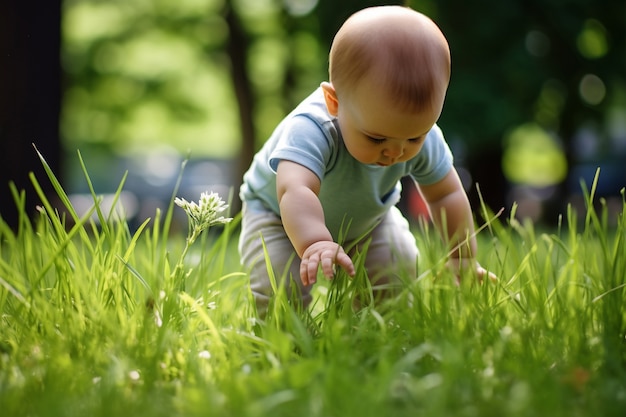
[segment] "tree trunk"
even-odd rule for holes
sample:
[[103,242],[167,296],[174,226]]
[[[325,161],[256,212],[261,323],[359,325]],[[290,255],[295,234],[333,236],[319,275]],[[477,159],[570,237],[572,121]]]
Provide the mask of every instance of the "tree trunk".
[[[483,201],[488,209],[495,213],[502,209],[506,209],[502,218],[507,218],[511,207],[507,207],[506,196],[508,189],[508,185],[502,172],[502,161],[503,153],[500,146],[483,147],[480,153],[475,153],[468,158],[467,167],[472,177],[472,186],[468,193],[469,199],[473,210],[477,216],[484,217],[481,205]],[[491,219],[484,218],[483,220],[487,221]]]
[[[231,0],[228,0],[226,8],[225,19],[229,28],[229,34],[227,48],[231,63],[231,77],[238,105],[242,140],[241,150],[238,162],[238,167],[236,180],[241,183],[243,175],[251,163],[254,155],[256,141],[253,117],[254,100],[251,83],[247,73],[247,52],[249,48],[249,42],[246,34],[233,8]],[[238,212],[242,206],[237,193],[231,203],[232,214]]]
[[28,177],[29,172],[33,172],[48,195],[52,189],[34,149],[34,143],[57,175],[59,170],[60,160],[59,118],[61,102],[60,38],[61,0],[47,0],[34,6],[32,2],[20,0],[1,0],[0,5],[0,216],[13,228],[17,227],[18,213],[12,198],[8,184],[13,181],[19,190],[25,190],[27,198],[26,204],[27,214],[32,214],[38,200]]

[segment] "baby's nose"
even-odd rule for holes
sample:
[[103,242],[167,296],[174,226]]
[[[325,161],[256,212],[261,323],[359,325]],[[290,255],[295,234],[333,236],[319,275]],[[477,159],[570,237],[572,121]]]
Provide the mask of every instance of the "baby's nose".
[[383,152],[384,155],[388,157],[395,158],[396,158],[400,157],[403,153],[403,147],[400,143],[396,145],[389,145]]

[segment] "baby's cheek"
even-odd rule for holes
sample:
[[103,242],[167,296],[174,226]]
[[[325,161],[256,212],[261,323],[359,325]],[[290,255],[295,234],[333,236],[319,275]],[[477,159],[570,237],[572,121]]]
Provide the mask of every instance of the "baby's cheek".
[[423,146],[423,144],[419,144],[421,145],[417,146],[411,151],[410,156],[408,159],[410,159],[416,156],[421,150]]

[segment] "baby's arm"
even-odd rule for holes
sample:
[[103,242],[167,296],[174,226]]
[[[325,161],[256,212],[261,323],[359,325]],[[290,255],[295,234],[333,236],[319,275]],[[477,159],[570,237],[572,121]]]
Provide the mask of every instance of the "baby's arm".
[[480,280],[486,276],[495,280],[495,275],[486,271],[475,259],[477,248],[471,207],[464,189],[455,169],[451,169],[449,173],[440,181],[431,185],[421,185],[420,190],[429,206],[434,223],[442,233],[446,231],[448,240],[454,250],[451,254],[449,265],[458,275],[463,268],[474,267]]
[[315,284],[318,267],[321,266],[324,274],[328,277],[334,276],[334,264],[340,265],[349,275],[354,275],[354,265],[341,246],[334,242],[331,234],[325,224],[323,210],[318,196],[321,184],[319,178],[309,169],[299,164],[289,161],[283,160],[278,163],[277,174],[277,193],[283,226],[297,253],[301,258],[300,272],[303,285]]

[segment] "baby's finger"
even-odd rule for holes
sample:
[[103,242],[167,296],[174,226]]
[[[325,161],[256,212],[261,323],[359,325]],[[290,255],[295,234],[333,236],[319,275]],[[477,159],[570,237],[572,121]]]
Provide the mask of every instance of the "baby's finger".
[[300,274],[302,283],[306,286],[314,284],[316,280],[318,265],[318,258],[313,257],[309,257],[302,260],[300,266]]
[[302,260],[300,266],[300,275],[302,283],[305,287],[309,285],[308,270],[308,263],[306,260]]
[[321,259],[321,266],[323,274],[328,278],[332,278],[334,275],[334,253],[324,252]]
[[351,259],[345,252],[342,251],[336,255],[336,264],[343,268],[350,276],[354,276],[355,274],[355,268],[353,263]]
[[319,267],[320,261],[319,257],[318,256],[314,256],[310,258],[307,265],[308,285],[310,285],[314,284],[317,280],[317,272]]
[[491,281],[497,281],[498,278],[497,277],[494,273],[483,268],[482,267],[482,271],[481,278],[484,278],[485,276]]
[[497,281],[497,277],[493,272],[489,271],[484,268],[480,266],[476,269],[476,274],[478,279],[480,283],[484,282],[484,279],[488,277],[489,281],[493,282]]

